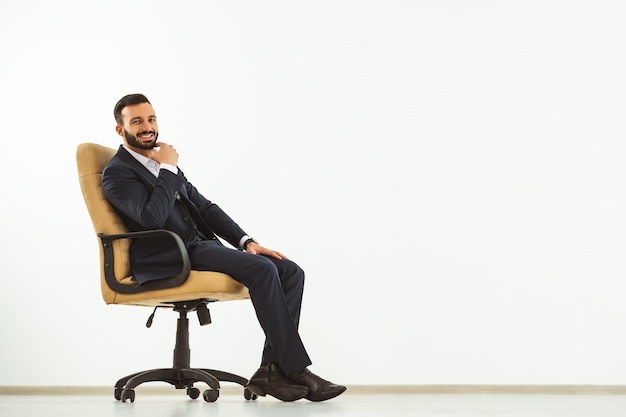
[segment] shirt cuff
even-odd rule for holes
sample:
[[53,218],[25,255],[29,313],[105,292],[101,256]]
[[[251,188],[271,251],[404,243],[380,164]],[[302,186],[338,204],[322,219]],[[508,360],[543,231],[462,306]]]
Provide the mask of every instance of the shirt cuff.
[[251,237],[247,235],[245,235],[240,239],[239,244],[239,248],[243,249],[243,245],[247,239],[248,240]]
[[175,166],[168,164],[160,164],[160,169],[165,169],[177,175],[178,173],[178,168]]

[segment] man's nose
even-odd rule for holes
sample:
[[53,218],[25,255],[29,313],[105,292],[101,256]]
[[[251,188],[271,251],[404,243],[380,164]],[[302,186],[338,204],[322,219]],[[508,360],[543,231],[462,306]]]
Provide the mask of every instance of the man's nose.
[[153,130],[151,125],[148,121],[141,123],[140,128],[141,131],[149,131]]

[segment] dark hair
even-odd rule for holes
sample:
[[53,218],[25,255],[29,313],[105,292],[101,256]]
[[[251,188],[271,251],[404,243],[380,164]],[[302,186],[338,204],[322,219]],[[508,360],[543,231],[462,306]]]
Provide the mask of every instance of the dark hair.
[[116,104],[114,108],[114,116],[115,120],[118,125],[123,125],[121,113],[124,108],[128,106],[133,105],[144,103],[150,103],[146,96],[142,94],[128,94],[120,99]]

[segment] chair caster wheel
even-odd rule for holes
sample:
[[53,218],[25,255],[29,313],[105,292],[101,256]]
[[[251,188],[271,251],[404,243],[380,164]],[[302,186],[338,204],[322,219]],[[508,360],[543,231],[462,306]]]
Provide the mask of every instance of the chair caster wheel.
[[196,399],[198,398],[200,394],[200,390],[198,388],[194,387],[188,387],[187,390],[187,395],[192,399]]
[[120,388],[115,388],[114,391],[114,398],[118,401],[122,400],[121,399],[122,391],[124,389]]
[[207,402],[214,402],[218,399],[219,395],[219,391],[217,390],[205,390],[203,393],[203,399]]
[[122,402],[126,402],[126,400],[130,400],[131,403],[133,403],[135,399],[135,391],[132,389],[124,389],[121,394],[121,400]]
[[244,398],[247,400],[255,400],[257,399],[257,395],[253,393],[248,389],[246,389],[248,388],[244,389]]

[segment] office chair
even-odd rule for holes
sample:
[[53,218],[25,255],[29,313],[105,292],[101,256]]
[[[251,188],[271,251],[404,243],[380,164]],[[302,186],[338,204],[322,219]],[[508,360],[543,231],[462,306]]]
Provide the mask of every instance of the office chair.
[[[250,299],[247,288],[224,273],[191,270],[188,255],[181,238],[173,232],[165,230],[154,230],[139,232],[128,232],[122,220],[105,198],[102,189],[102,171],[117,150],[91,143],[82,143],[77,148],[77,164],[81,190],[95,230],[100,241],[101,279],[101,291],[105,303],[155,307],[146,325],[150,327],[156,308],[170,308],[179,314],[175,343],[173,364],[172,368],[154,369],[133,373],[118,380],[114,388],[114,398],[123,402],[135,400],[135,388],[144,382],[161,381],[174,385],[176,389],[185,389],[188,396],[193,399],[199,398],[200,390],[193,385],[197,382],[206,383],[209,388],[202,393],[206,402],[214,402],[219,398],[220,381],[232,382],[245,387],[248,382],[246,378],[230,373],[216,370],[190,367],[189,331],[187,314],[195,311],[202,326],[212,322],[207,305],[211,302]],[[130,240],[136,238],[147,238],[165,235],[171,237],[179,248],[183,265],[181,272],[177,276],[149,282],[140,286],[132,279],[129,256]],[[257,396],[244,387],[245,400],[255,400]]]

